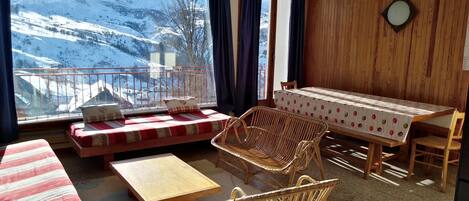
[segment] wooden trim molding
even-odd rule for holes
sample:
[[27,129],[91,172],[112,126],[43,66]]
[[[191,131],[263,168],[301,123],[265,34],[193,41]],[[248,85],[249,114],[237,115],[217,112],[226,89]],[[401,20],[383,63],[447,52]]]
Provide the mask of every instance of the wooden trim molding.
[[269,32],[268,53],[268,57],[267,90],[267,97],[268,105],[271,106],[273,105],[273,83],[274,79],[275,59],[275,51],[276,43],[275,45],[276,37],[277,13],[277,0],[271,0],[270,15],[269,28]]

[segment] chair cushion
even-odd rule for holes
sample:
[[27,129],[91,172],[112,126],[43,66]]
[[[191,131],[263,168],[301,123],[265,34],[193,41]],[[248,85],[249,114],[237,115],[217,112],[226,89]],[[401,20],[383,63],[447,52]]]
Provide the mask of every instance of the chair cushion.
[[84,106],[80,107],[83,117],[83,121],[86,123],[114,120],[124,119],[124,117],[120,110],[119,105],[117,104],[101,104],[103,105],[98,105]]
[[119,144],[137,143],[141,141],[177,136],[182,136],[212,133],[216,134],[223,129],[224,122],[230,117],[210,109],[206,109],[201,111],[193,113],[175,114],[160,114],[143,116],[128,118],[120,120],[99,122],[85,124],[82,122],[73,123],[70,127],[70,134],[72,138],[84,147],[109,146]]
[[199,112],[200,110],[197,101],[194,97],[180,97],[182,98],[177,98],[165,99],[164,101],[167,108],[169,114],[175,114],[184,113]]
[[[421,145],[433,148],[441,149],[445,149],[446,144],[447,145],[448,140],[449,139],[440,137],[434,136],[426,136],[428,137],[423,137],[414,139],[413,142],[414,142],[419,145]],[[457,150],[461,148],[461,143],[453,140],[449,148],[449,149],[453,150]]]
[[0,147],[0,200],[80,200],[78,194],[59,160],[54,153],[48,143],[44,140],[34,140]]

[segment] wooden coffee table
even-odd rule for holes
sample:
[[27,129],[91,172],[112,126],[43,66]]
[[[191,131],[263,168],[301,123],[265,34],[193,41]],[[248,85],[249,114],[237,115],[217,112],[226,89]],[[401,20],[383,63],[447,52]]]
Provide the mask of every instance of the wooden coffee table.
[[219,185],[183,161],[172,154],[158,155],[119,161],[111,162],[111,168],[122,180],[137,199],[149,201],[164,200],[192,200],[219,192],[221,189]]

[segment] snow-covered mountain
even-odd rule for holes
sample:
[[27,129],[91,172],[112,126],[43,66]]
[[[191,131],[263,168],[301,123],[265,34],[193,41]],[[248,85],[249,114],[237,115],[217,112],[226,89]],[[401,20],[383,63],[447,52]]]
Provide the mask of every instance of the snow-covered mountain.
[[154,50],[164,34],[176,34],[166,25],[167,19],[162,11],[169,1],[159,0],[145,1],[139,0],[12,0],[12,30],[14,58],[15,67],[112,67],[123,66],[127,67],[138,66],[148,66],[150,52]]
[[[156,46],[168,35],[179,35],[173,28],[164,12],[173,1],[167,0],[11,0],[11,11],[14,63],[16,68],[41,67],[118,67],[149,66],[150,53],[157,50]],[[264,0],[262,8],[260,63],[265,65],[266,61],[267,34],[268,30],[268,1]],[[206,1],[199,1],[201,7],[206,9]]]

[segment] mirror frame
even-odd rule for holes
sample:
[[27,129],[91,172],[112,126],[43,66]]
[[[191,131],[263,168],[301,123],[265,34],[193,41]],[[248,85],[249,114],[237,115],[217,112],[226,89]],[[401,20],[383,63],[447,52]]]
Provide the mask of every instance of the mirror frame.
[[[396,33],[397,33],[403,29],[404,29],[407,24],[416,16],[418,12],[416,8],[413,3],[409,0],[393,0],[386,8],[381,14],[385,19],[387,23],[391,26]],[[408,5],[410,9],[410,13],[408,18],[403,24],[399,25],[393,25],[390,21],[388,17],[388,12],[391,6],[398,1],[400,1],[404,2]]]

